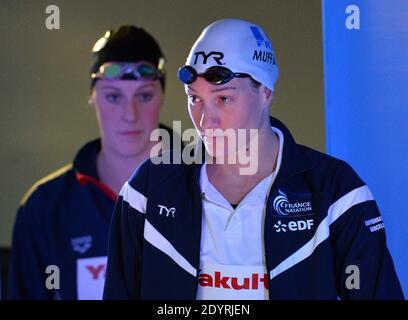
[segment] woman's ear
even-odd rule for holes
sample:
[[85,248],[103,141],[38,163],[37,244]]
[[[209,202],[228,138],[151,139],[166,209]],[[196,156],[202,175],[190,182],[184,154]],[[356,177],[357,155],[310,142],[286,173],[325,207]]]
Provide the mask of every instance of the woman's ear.
[[95,88],[92,88],[92,89],[88,98],[88,105],[93,108],[95,106],[95,102],[96,96]]
[[267,99],[269,102],[270,103],[272,102],[274,94],[274,92],[268,88],[264,87],[265,93],[265,95]]
[[164,91],[162,91],[161,94],[160,104],[160,108],[164,108],[163,107],[165,104],[165,98]]
[[272,102],[274,96],[274,92],[268,88],[266,86],[262,85],[261,90],[265,105],[267,105],[269,107]]

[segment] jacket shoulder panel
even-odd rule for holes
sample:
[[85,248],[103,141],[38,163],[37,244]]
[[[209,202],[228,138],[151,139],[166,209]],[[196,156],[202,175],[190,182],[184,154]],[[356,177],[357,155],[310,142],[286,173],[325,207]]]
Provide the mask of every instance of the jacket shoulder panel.
[[42,193],[50,191],[54,189],[60,190],[62,186],[60,186],[66,174],[73,170],[73,165],[70,163],[59,169],[51,173],[45,177],[39,180],[33,184],[22,198],[19,205],[24,206],[32,199],[41,195]]

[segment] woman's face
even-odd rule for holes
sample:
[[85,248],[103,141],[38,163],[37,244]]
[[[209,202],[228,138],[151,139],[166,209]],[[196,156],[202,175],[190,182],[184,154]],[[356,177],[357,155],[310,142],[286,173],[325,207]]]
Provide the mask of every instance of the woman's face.
[[158,127],[159,115],[160,109],[162,105],[164,96],[159,80],[112,80],[100,79],[96,83],[92,92],[91,97],[92,103],[96,111],[100,131],[102,146],[106,152],[112,152],[119,156],[128,157],[133,157],[144,154],[150,150],[150,146],[157,142],[150,142],[150,132]]
[[[209,154],[217,158],[223,158],[230,153],[247,144],[250,139],[249,134],[250,129],[260,129],[265,117],[268,117],[268,107],[270,102],[265,98],[265,89],[254,87],[249,79],[240,79],[236,78],[223,85],[214,85],[209,83],[199,76],[196,81],[191,84],[185,86],[186,93],[188,98],[188,105],[191,118]],[[237,136],[239,140],[239,129],[244,129],[245,140],[241,144],[237,140]]]

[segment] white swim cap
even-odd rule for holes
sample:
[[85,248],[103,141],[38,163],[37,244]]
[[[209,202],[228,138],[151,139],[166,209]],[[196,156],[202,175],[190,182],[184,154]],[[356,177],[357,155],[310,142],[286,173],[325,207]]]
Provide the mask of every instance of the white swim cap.
[[244,73],[248,74],[255,80],[273,90],[278,77],[278,68],[273,48],[271,43],[268,37],[261,27],[251,22],[239,19],[224,19],[213,22],[205,28],[193,46],[186,61],[186,65],[193,67],[199,75],[203,73],[210,67],[217,66],[225,67],[236,73]]

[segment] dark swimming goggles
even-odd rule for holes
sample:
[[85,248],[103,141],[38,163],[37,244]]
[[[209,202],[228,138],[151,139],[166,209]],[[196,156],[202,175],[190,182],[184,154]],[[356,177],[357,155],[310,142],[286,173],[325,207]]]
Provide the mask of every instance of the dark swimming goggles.
[[178,79],[185,84],[190,84],[194,82],[198,77],[202,77],[208,82],[215,85],[221,85],[226,83],[236,77],[241,78],[250,77],[250,75],[245,73],[233,73],[229,68],[219,66],[215,66],[208,68],[205,72],[201,74],[197,74],[196,70],[190,66],[186,65],[178,69]]
[[92,73],[92,78],[105,79],[113,80],[116,79],[129,79],[140,80],[138,79],[152,80],[163,79],[163,73],[160,68],[161,63],[159,63],[159,68],[157,68],[152,65],[144,63],[109,62],[102,65],[99,69],[97,73]]

